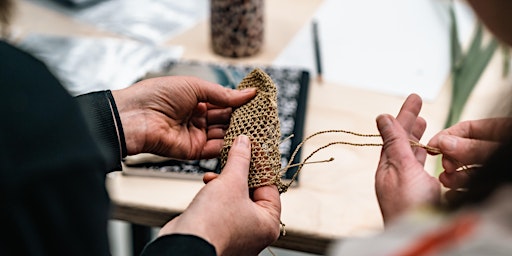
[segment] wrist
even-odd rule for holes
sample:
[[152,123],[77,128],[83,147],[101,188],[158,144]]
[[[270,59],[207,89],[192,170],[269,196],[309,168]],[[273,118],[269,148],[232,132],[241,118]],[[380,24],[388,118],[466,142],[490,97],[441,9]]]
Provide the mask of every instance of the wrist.
[[114,123],[116,127],[118,137],[119,141],[119,145],[121,153],[121,158],[123,158],[127,156],[127,150],[124,132],[123,130],[123,126],[121,120],[116,103],[113,96],[111,91],[107,89],[106,94],[110,104],[112,114],[114,119]]
[[127,155],[134,155],[140,153],[142,153],[142,149],[144,144],[144,139],[140,138],[139,134],[143,134],[144,131],[140,131],[141,128],[140,121],[137,122],[141,117],[137,112],[132,110],[132,105],[129,95],[128,97],[124,91],[128,89],[118,90],[111,92],[112,97],[115,101],[115,104],[117,108],[118,120],[121,125],[123,133],[123,138],[125,150],[126,155],[123,155],[124,158]]
[[88,127],[96,142],[103,152],[107,161],[106,171],[120,170],[121,166],[122,154],[121,143],[118,129],[113,112],[112,105],[106,91],[97,91],[77,96],[76,99],[82,111]]

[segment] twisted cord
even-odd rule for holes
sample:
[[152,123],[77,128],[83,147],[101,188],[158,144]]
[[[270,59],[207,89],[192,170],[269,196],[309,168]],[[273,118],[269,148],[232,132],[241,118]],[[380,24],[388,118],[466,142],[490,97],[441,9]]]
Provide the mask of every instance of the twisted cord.
[[[339,129],[336,130],[326,130],[317,132],[307,137],[296,147],[289,160],[287,164],[280,172],[280,174],[285,173],[288,169],[299,166],[297,170],[292,177],[289,183],[285,184],[278,180],[278,186],[280,193],[284,193],[293,183],[297,177],[299,173],[306,164],[329,162],[334,160],[334,158],[319,161],[309,162],[308,161],[311,157],[320,151],[331,146],[336,145],[346,145],[363,147],[374,146],[383,146],[383,143],[357,143],[345,141],[341,141],[331,142],[318,148],[311,153],[300,163],[296,164],[291,164],[299,151],[308,140],[319,135],[330,133],[342,133],[356,136],[361,137],[381,137],[381,134],[368,134]],[[436,148],[426,145],[420,143],[420,142],[409,139],[410,147],[417,147],[425,149],[428,153],[433,154],[441,154],[440,149]],[[474,168],[478,168],[482,166],[478,164],[467,165],[457,161],[461,166],[456,171],[465,171]]]

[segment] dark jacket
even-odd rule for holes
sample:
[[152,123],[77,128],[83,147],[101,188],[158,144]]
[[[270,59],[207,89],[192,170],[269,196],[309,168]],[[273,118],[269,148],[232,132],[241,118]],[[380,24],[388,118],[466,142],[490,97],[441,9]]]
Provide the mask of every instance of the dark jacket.
[[[96,92],[74,98],[70,96],[60,83],[48,70],[45,65],[30,55],[0,40],[0,86],[1,90],[0,111],[0,216],[1,225],[0,255],[109,255],[107,228],[109,217],[110,201],[105,186],[105,175],[107,171],[119,170],[123,152],[122,126],[119,132],[116,128],[116,113],[111,111],[110,104],[115,104],[108,91]],[[158,239],[147,246],[144,255],[215,255],[215,249],[203,239],[194,236],[172,235]]]

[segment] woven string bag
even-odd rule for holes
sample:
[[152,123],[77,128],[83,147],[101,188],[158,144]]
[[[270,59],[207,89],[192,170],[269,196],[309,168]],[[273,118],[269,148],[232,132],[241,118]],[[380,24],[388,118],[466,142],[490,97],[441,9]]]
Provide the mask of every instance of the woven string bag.
[[221,151],[221,168],[225,166],[228,153],[236,137],[243,134],[249,137],[251,141],[251,158],[248,182],[249,188],[255,188],[268,185],[276,185],[280,193],[285,192],[288,187],[281,182],[281,155],[279,149],[281,137],[280,125],[278,116],[277,95],[277,88],[271,79],[266,73],[259,69],[255,69],[243,79],[237,87],[239,89],[251,88],[252,87],[257,89],[257,95],[249,102],[233,111],[230,121],[229,127],[224,138],[224,145]]

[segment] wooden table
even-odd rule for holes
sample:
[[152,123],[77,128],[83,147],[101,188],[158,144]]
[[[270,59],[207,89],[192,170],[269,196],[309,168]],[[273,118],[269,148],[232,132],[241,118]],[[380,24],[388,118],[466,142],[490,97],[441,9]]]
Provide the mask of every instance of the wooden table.
[[[336,146],[316,154],[315,159],[336,158],[333,162],[307,166],[301,171],[299,185],[282,195],[282,220],[286,225],[287,235],[279,239],[273,246],[313,253],[324,253],[332,240],[348,237],[371,235],[382,230],[383,225],[374,190],[374,176],[380,153],[380,147],[370,148],[343,146]],[[377,133],[375,118],[382,113],[396,114],[403,103],[404,98],[349,87],[327,81],[319,84],[312,78],[306,116],[305,136],[326,129],[341,129],[367,133]],[[125,176],[120,171],[108,174],[107,185],[114,207],[113,218],[139,224],[159,227],[182,212],[203,185],[202,181]],[[261,54],[250,58],[238,59],[226,59],[213,54],[209,47],[208,24],[206,20],[182,34],[171,39],[167,44],[185,46],[184,59],[191,60],[226,62],[232,63],[271,64],[302,26],[308,22],[322,0],[266,0],[266,25],[265,46]],[[16,32],[21,35],[32,32],[40,32],[65,35],[118,36],[71,20],[64,16],[18,0],[20,7],[14,23]],[[504,112],[488,108],[489,104],[480,104],[491,99],[503,99],[509,90],[505,81],[500,78],[501,56],[497,53],[470,98],[462,119],[469,119],[500,115]],[[422,116],[429,122],[425,136],[426,140],[442,128],[447,115],[451,90],[448,80],[436,100],[424,104]],[[331,141],[346,140],[356,142],[368,141],[369,139],[330,134],[313,139],[304,146],[303,157],[315,149]],[[426,169],[434,171],[436,158],[429,157]],[[282,15],[291,12],[295,15]]]
[[[301,172],[299,185],[282,194],[282,220],[286,225],[287,234],[279,239],[273,246],[312,253],[324,254],[332,240],[369,235],[382,231],[383,224],[374,189],[374,176],[380,153],[380,148],[368,148],[344,146],[335,146],[327,150],[321,151],[313,158],[319,160],[334,157],[334,162],[305,166]],[[376,93],[328,82],[318,84],[313,78],[308,99],[305,136],[321,130],[342,129],[367,133],[377,133],[375,118],[382,113],[397,114],[405,98]],[[161,226],[184,209],[203,185],[200,181],[146,178],[125,176],[118,172],[110,174],[107,185],[115,206],[114,218],[152,226]],[[492,104],[485,104],[491,99],[505,99],[510,93],[509,81],[501,80],[501,54],[496,54],[468,101],[466,109],[461,119],[465,120],[504,115],[508,104],[502,104],[500,109],[493,108]],[[424,103],[422,115],[428,122],[424,143],[436,133],[442,129],[448,113],[451,89],[448,80],[436,100]],[[330,142],[339,140],[364,141],[360,138],[330,134],[315,138],[305,145],[302,156],[306,156],[315,149]],[[428,156],[426,169],[434,173],[437,157]]]

